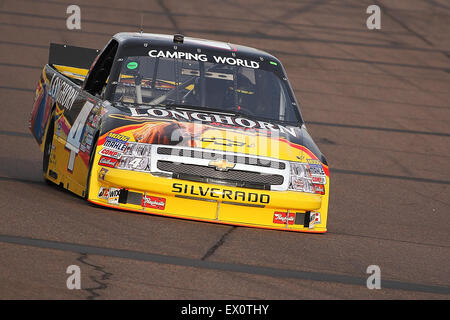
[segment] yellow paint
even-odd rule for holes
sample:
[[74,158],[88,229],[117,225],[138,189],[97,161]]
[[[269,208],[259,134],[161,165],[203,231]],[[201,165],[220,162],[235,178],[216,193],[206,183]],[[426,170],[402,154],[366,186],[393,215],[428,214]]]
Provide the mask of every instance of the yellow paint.
[[[100,145],[96,149],[90,180],[90,187],[88,200],[97,204],[121,209],[181,218],[237,225],[295,231],[314,232],[326,232],[330,180],[327,176],[325,188],[325,195],[288,191],[283,192],[252,189],[201,183],[155,176],[147,173],[98,166]],[[57,184],[63,183],[64,187],[77,194],[83,196],[86,189],[86,180],[88,168],[78,155],[75,159],[75,164],[73,173],[67,170],[70,152],[64,147],[65,141],[60,138],[55,138],[55,145],[54,154],[57,162],[49,164],[50,169],[58,173]],[[144,193],[166,199],[166,206],[164,210],[144,208],[140,205],[124,204],[113,205],[98,197],[100,187],[108,187],[124,188],[130,191]],[[273,156],[275,151],[270,148],[262,148],[257,146],[271,144],[266,137],[249,134],[236,134],[236,141],[246,140],[244,146],[219,146],[211,142],[201,142],[201,146],[205,148],[267,156]],[[321,223],[311,228],[305,228],[301,225],[289,225],[273,223],[274,212],[288,212],[320,211],[321,216]],[[227,203],[228,199],[222,199],[222,189],[260,194],[270,194],[270,202],[263,207],[249,206],[249,201],[233,200],[234,205]],[[305,161],[312,158],[303,151],[293,147],[287,142],[279,140],[278,159],[298,161],[299,156]],[[173,183],[187,184],[197,190],[201,186],[204,191],[207,187],[220,189],[212,195],[209,191],[205,196],[195,196],[188,194],[174,192]],[[220,131],[212,129],[205,132],[202,137],[217,137]],[[130,137],[130,141],[134,140],[131,130],[120,134]],[[99,179],[99,173],[103,167],[109,171]],[[185,196],[196,198],[186,198]]]

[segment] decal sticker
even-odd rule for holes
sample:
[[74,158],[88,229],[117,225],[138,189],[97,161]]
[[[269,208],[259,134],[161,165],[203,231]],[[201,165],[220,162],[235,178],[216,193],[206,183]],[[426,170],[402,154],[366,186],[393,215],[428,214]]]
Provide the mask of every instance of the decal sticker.
[[166,199],[164,198],[151,196],[147,195],[143,195],[142,198],[142,204],[141,202],[142,207],[147,208],[149,208],[163,210],[165,209]]
[[56,146],[52,144],[51,147],[51,149],[49,159],[49,163],[55,165],[56,165],[57,161],[55,160],[57,160],[55,152]]
[[35,100],[33,105],[33,109],[30,121],[29,126],[40,145],[41,144],[47,121],[49,111],[51,106],[52,100],[47,98],[47,86],[44,80],[41,75],[41,78],[37,85],[35,96]]
[[168,51],[150,50],[148,53],[149,57],[157,58],[164,57],[162,58],[182,59],[200,61],[204,62],[208,62],[208,58],[206,54],[201,54],[197,53],[195,54],[187,52],[183,52],[179,51],[174,52]]
[[138,63],[136,62],[130,62],[127,64],[127,68],[131,70],[133,70],[137,68],[138,67]]
[[278,224],[282,224],[286,225],[288,223],[289,225],[293,225],[295,220],[295,213],[289,213],[289,215],[288,216],[287,212],[275,212],[273,218],[273,223]]
[[255,61],[230,57],[213,56],[215,63],[227,64],[235,66],[240,66],[249,68],[258,69],[259,67],[259,63]]
[[224,159],[219,160],[219,159],[217,160],[213,160],[208,163],[208,166],[212,167],[219,171],[225,172],[229,170],[234,168],[236,164],[235,163],[231,163]]
[[146,144],[130,143],[128,143],[127,147],[124,153],[124,155],[132,155],[141,157],[145,157],[150,155],[151,148],[150,145]]
[[324,176],[312,176],[311,182],[314,184],[319,184],[323,185],[326,184],[326,177]]
[[194,123],[184,123],[187,121],[192,122],[199,121],[203,123],[207,123],[214,126],[228,127],[247,130],[251,129],[270,130],[266,132],[272,132],[288,134],[297,138],[296,127],[272,123],[258,120],[254,120],[241,117],[237,117],[229,115],[224,115],[202,112],[195,112],[172,110],[168,110],[157,108],[146,108],[143,105],[142,108],[129,108],[132,117],[171,120],[175,120],[180,121],[179,125],[184,126],[194,126]]
[[127,143],[129,139],[129,137],[114,133],[109,133],[103,145],[104,148],[107,148],[115,150],[120,152],[124,152],[127,146]]
[[91,112],[91,113],[88,119],[87,124],[90,128],[94,128],[94,129],[98,127],[98,124],[101,118],[98,114],[98,107],[96,106]]
[[98,177],[100,180],[104,180],[105,177],[109,170],[105,168],[101,168],[101,170],[99,172]]
[[321,162],[318,160],[307,159],[308,164],[311,175],[312,176],[325,176],[325,173],[322,166]]
[[172,188],[172,192],[204,197],[208,196],[214,198],[237,201],[265,204],[268,204],[270,201],[270,194],[260,194],[252,192],[236,191],[231,190],[223,188],[197,186],[179,183],[173,183]]
[[122,153],[118,151],[106,148],[104,148],[99,151],[99,153],[100,155],[105,156],[112,158],[116,158],[117,159],[121,157]]
[[[93,139],[93,135],[85,130],[85,133],[81,143],[80,146],[79,150],[82,152],[86,152],[90,147],[92,144]],[[85,128],[89,128],[91,127],[87,127]]]
[[99,198],[107,200],[109,195],[109,189],[104,187],[100,187],[98,195],[98,199]]
[[52,78],[49,85],[49,90],[48,94],[55,99],[58,104],[69,110],[73,107],[72,106],[78,95],[78,91],[71,85],[63,80],[63,79],[58,77],[56,73],[55,73]]
[[79,153],[80,149],[81,141],[85,126],[86,121],[91,111],[94,106],[95,105],[87,100],[84,105],[74,122],[68,134],[66,143],[65,147],[70,150],[69,163],[68,161],[67,169],[71,172],[73,171],[75,159],[76,155]]
[[120,134],[114,133],[109,133],[107,137],[105,138],[108,140],[112,140],[112,139],[123,142],[124,143],[128,142],[129,138],[129,137]]
[[315,224],[320,224],[321,222],[320,212],[311,212],[310,215],[310,221],[309,228],[313,228]]
[[325,193],[325,189],[324,185],[320,184],[313,184],[315,192],[316,193],[318,193],[324,195]]
[[122,189],[114,188],[110,188],[109,190],[107,202],[110,204],[118,204],[119,202],[119,198],[121,190]]
[[118,159],[111,158],[104,156],[102,156],[99,161],[98,164],[104,166],[110,167],[113,168],[117,165],[118,161]]
[[56,136],[61,137],[61,133],[62,129],[61,121],[57,121],[57,125],[56,134],[55,132]]
[[155,58],[163,58],[182,59],[199,61],[206,62],[213,62],[219,64],[226,64],[234,66],[240,66],[249,68],[258,69],[260,66],[258,62],[250,60],[231,57],[217,56],[213,55],[212,59],[205,54],[193,53],[178,51],[173,52],[166,50],[167,51],[154,50],[150,50],[148,53],[149,56]]
[[149,158],[144,158],[129,156],[121,156],[119,164],[118,162],[117,168],[122,169],[134,170],[143,171],[150,171],[150,163]]

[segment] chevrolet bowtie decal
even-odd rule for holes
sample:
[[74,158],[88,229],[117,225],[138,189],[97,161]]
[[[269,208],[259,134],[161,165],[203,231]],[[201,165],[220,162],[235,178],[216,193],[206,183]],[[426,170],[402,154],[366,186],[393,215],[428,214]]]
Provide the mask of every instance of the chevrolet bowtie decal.
[[232,163],[227,161],[223,159],[219,160],[213,160],[208,163],[208,166],[213,167],[217,170],[220,171],[227,171],[235,167],[235,163]]

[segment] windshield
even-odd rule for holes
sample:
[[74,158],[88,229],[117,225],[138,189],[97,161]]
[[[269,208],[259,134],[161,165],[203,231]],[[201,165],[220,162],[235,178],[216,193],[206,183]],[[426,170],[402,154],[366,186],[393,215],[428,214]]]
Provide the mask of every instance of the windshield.
[[240,63],[236,65],[227,64],[225,60],[214,62],[192,60],[149,55],[151,56],[132,56],[124,58],[116,86],[113,100],[125,104],[136,104],[152,106],[161,105],[178,107],[182,106],[199,109],[211,109],[224,112],[237,113],[278,121],[298,122],[295,103],[288,94],[288,89],[283,81],[275,73],[255,67],[256,62],[239,59]]

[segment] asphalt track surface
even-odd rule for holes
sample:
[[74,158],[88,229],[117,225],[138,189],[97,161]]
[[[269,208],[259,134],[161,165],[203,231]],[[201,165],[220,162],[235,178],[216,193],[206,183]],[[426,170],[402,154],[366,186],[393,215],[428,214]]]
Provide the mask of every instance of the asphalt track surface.
[[[405,0],[387,1],[367,0],[247,1],[103,0],[99,1],[3,0],[0,4],[0,117],[0,299],[235,299],[450,299],[450,36],[450,3],[443,0]],[[331,185],[328,233],[317,235],[236,227],[124,212],[94,206],[74,195],[44,183],[41,172],[42,154],[27,128],[37,80],[48,57],[49,42],[56,42],[101,49],[115,32],[139,30],[142,12],[145,32],[174,33],[247,45],[273,53],[283,62],[298,99],[311,134],[329,161],[331,172]],[[365,26],[367,5],[378,4],[381,8],[381,30],[368,30]],[[66,7],[77,3],[81,9],[81,30],[66,30]],[[68,290],[66,268],[74,264],[80,266],[82,290]],[[371,264],[381,268],[381,290],[366,289],[367,268]]]

